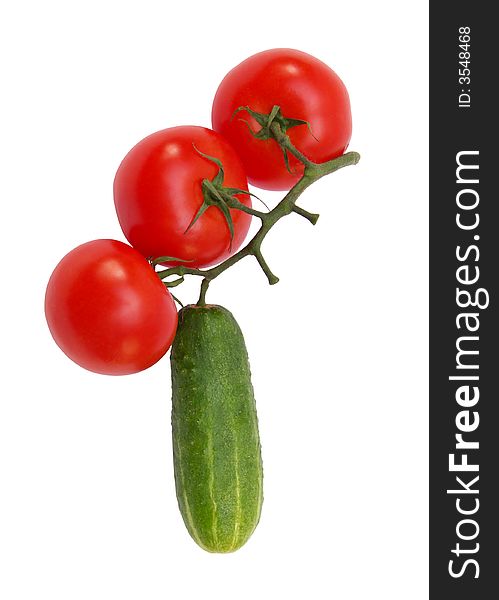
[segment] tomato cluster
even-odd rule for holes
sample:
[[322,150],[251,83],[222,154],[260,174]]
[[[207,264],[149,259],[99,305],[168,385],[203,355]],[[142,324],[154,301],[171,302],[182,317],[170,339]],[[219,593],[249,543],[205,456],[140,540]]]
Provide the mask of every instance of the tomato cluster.
[[251,214],[224,204],[228,196],[251,209],[248,182],[268,190],[289,190],[303,175],[303,164],[292,156],[285,158],[277,140],[261,135],[262,125],[254,114],[271,115],[277,106],[284,130],[295,147],[310,161],[323,162],[341,155],[348,146],[351,133],[351,120],[348,94],[341,80],[328,66],[310,55],[291,49],[275,49],[253,55],[229,72],[217,89],[212,108],[212,129],[194,126],[174,127],[153,133],[131,149],[120,164],[114,180],[114,198],[117,215],[124,234],[131,246],[112,240],[96,240],[77,247],[64,257],[54,270],[47,287],[45,309],[48,325],[57,344],[78,365],[95,372],[114,375],[138,372],[157,362],[170,348],[177,326],[177,312],[172,296],[155,272],[152,259],[163,257],[163,265],[186,264],[193,268],[209,267],[223,261],[240,248],[248,232]]

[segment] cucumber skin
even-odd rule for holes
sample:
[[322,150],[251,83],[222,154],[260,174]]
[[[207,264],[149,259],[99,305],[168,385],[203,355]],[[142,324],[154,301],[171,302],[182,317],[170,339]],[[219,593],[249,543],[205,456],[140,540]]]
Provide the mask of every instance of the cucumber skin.
[[242,333],[235,319],[227,309],[216,305],[198,306],[188,305],[179,312],[179,323],[171,354],[172,390],[172,423],[175,482],[179,508],[188,531],[197,544],[209,552],[227,553],[237,550],[249,539],[259,521],[263,496],[263,471],[256,408],[247,353]]

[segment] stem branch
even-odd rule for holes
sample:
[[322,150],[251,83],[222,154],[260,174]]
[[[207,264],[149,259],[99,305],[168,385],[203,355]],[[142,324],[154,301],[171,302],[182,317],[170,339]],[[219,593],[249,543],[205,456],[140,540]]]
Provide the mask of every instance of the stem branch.
[[293,212],[307,219],[312,225],[316,224],[319,217],[319,214],[314,213],[310,213],[310,212],[300,207],[295,204],[293,207]]
[[263,256],[259,248],[254,251],[254,255],[259,264],[266,275],[268,279],[270,285],[274,285],[274,284],[278,283],[279,279],[270,269]]

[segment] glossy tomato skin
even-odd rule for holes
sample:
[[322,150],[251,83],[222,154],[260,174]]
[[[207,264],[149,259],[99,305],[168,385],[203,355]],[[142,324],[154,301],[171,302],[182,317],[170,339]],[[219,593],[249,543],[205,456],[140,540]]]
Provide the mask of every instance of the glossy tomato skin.
[[303,52],[290,49],[272,49],[253,55],[231,70],[222,81],[215,95],[212,111],[212,127],[229,140],[243,161],[250,183],[261,188],[271,190],[289,190],[303,174],[303,165],[293,157],[289,157],[292,174],[286,169],[282,151],[274,140],[258,140],[252,136],[242,119],[246,120],[256,132],[261,126],[243,110],[233,117],[234,111],[241,106],[249,106],[253,111],[269,114],[275,104],[280,106],[282,115],[287,118],[300,119],[310,122],[312,134],[304,124],[289,129],[288,134],[293,144],[313,162],[323,162],[339,156],[344,153],[350,141],[352,126],[349,96],[344,84],[334,71],[321,61]]
[[66,355],[82,367],[94,372],[111,375],[121,375],[135,373],[145,369],[157,362],[171,346],[177,328],[177,311],[170,293],[141,254],[123,242],[101,239],[82,244],[67,254],[56,267],[50,278],[46,291],[45,304],[46,319],[53,338]]
[[[114,183],[114,199],[119,222],[128,241],[146,257],[170,256],[189,261],[188,267],[206,267],[222,261],[236,251],[244,241],[250,225],[251,216],[238,210],[231,209],[234,228],[234,236],[231,246],[230,232],[225,217],[217,207],[210,206],[190,229],[186,231],[203,202],[201,184],[204,178],[212,180],[218,172],[217,165],[199,154],[196,150],[221,161],[224,168],[224,186],[247,190],[247,178],[242,164],[235,151],[221,135],[209,129],[195,126],[179,126],[157,132],[140,141],[126,156],[117,171]],[[251,207],[249,195],[237,195],[238,200]],[[178,264],[173,261],[165,264]]]

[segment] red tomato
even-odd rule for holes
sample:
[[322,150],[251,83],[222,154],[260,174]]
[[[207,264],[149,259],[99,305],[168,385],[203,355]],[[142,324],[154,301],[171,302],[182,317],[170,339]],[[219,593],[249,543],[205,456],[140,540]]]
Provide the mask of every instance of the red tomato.
[[326,64],[303,52],[290,49],[273,49],[253,55],[231,70],[222,81],[215,95],[212,112],[212,124],[214,129],[226,137],[236,150],[243,161],[250,183],[261,188],[272,190],[289,190],[303,174],[303,164],[290,156],[291,174],[286,168],[282,151],[274,139],[260,140],[253,137],[242,119],[246,120],[254,131],[258,131],[261,127],[245,110],[233,116],[234,111],[241,106],[246,106],[259,113],[270,113],[274,105],[279,105],[284,118],[305,120],[310,124],[311,133],[305,124],[289,128],[288,133],[292,143],[308,158],[315,162],[323,162],[339,156],[345,152],[351,137],[351,116],[348,92],[340,78]]
[[171,295],[149,264],[140,253],[122,242],[111,240],[95,240],[79,246],[67,254],[56,267],[48,283],[45,301],[45,312],[50,331],[56,342],[66,355],[79,365],[91,371],[111,375],[122,375],[138,372],[156,363],[170,347],[176,331],[177,321],[177,311]]
[[[180,126],[156,132],[139,142],[126,156],[117,171],[114,183],[114,198],[119,221],[127,240],[146,257],[170,256],[190,261],[188,267],[205,267],[222,261],[239,248],[248,232],[251,216],[239,210],[231,209],[234,231],[234,237],[231,244],[230,231],[225,217],[218,207],[210,206],[190,229],[186,231],[203,202],[201,183],[205,178],[212,180],[220,170],[215,163],[200,155],[198,151],[220,160],[224,168],[224,186],[247,190],[247,179],[241,162],[234,150],[222,136],[212,130],[195,126]],[[251,203],[249,195],[237,195],[238,200],[250,207]]]

